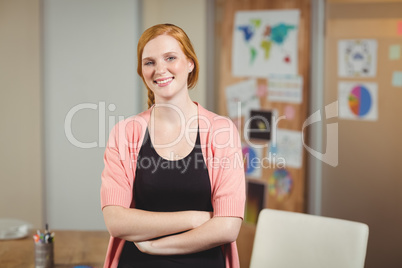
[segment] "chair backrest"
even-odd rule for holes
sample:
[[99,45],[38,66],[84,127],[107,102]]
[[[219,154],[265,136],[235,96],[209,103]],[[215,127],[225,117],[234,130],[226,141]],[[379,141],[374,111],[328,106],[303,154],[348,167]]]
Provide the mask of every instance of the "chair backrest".
[[251,259],[250,268],[363,268],[365,260],[369,229],[366,224],[350,221],[306,214],[268,209],[263,209],[259,215],[253,249]]

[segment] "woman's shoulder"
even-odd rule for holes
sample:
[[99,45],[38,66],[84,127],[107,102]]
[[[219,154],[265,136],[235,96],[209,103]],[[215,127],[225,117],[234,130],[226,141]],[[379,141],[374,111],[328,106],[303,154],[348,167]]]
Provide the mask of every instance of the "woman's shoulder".
[[212,148],[217,149],[225,149],[236,148],[240,146],[240,136],[237,127],[229,117],[223,116],[210,111],[200,106],[199,115],[200,115],[199,119],[200,129],[207,129],[207,136],[209,136],[208,140],[212,143]]
[[128,132],[135,132],[140,131],[144,128],[147,127],[149,121],[150,115],[150,109],[148,109],[138,114],[134,115],[133,115],[125,119],[119,121],[114,127],[114,129],[118,129],[119,131],[123,130],[127,133]]
[[212,131],[215,131],[222,128],[233,128],[237,129],[235,125],[232,120],[228,117],[226,116],[220,115],[209,110],[208,110],[200,105],[199,110],[199,115],[200,123],[205,122],[207,123],[204,123],[210,126]]
[[210,147],[215,157],[226,156],[233,152],[237,152],[240,147],[241,149],[241,143],[239,133],[237,127],[229,117],[223,116],[210,111],[200,106],[199,113],[199,125],[202,135],[205,131],[206,142],[211,145]]

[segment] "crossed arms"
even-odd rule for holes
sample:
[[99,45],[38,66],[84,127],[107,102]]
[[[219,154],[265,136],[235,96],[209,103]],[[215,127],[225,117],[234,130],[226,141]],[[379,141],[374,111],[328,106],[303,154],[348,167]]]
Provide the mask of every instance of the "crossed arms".
[[103,214],[107,228],[111,236],[134,242],[140,251],[148,254],[157,255],[165,255],[188,254],[206,250],[218,246],[232,242],[236,240],[242,223],[242,219],[237,217],[213,217],[211,212],[197,211],[159,212],[153,212],[131,208],[126,208],[119,206],[107,206],[103,208]]

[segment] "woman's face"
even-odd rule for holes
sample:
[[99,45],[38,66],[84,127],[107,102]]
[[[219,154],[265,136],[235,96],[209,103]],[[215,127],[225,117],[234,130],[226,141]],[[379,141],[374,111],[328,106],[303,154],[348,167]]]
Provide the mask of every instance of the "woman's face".
[[147,85],[153,92],[155,96],[155,100],[169,100],[184,90],[188,91],[187,82],[188,74],[193,68],[193,61],[186,57],[176,39],[168,35],[160,35],[147,43],[144,48],[142,55],[142,74]]

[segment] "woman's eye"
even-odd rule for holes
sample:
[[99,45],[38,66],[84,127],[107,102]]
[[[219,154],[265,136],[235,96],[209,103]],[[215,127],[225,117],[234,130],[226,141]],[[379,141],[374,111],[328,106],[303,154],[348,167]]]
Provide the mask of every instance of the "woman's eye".
[[171,61],[177,58],[173,56],[171,56],[166,59],[169,61]]
[[153,64],[153,62],[152,61],[148,61],[143,64],[146,66],[148,66]]

